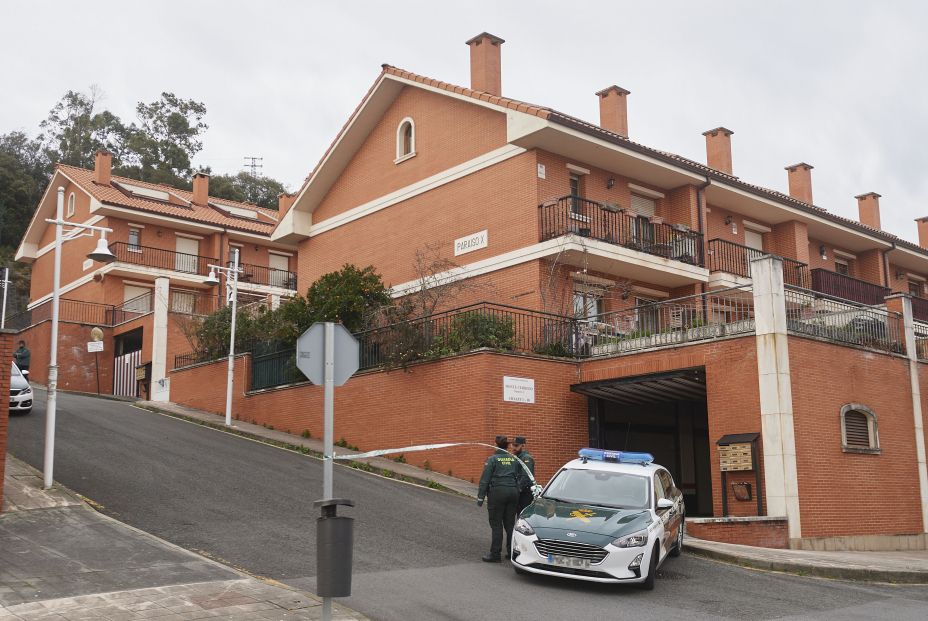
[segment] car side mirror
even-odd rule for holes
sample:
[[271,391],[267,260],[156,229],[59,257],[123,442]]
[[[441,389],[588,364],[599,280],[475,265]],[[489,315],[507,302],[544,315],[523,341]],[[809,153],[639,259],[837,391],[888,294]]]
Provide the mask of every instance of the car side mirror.
[[673,508],[674,504],[672,500],[665,498],[661,498],[657,501],[656,508],[657,511],[661,511]]

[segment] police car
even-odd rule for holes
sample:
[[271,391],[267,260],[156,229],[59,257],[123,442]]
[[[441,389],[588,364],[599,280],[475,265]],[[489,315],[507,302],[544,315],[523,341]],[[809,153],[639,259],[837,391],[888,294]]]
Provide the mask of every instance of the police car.
[[651,454],[608,451],[597,449],[581,449],[578,457],[561,468],[531,505],[525,508],[517,520],[512,540],[511,562],[516,572],[542,574],[602,583],[635,583],[646,589],[653,589],[656,571],[668,556],[678,556],[683,550],[684,499],[666,468],[653,463]]

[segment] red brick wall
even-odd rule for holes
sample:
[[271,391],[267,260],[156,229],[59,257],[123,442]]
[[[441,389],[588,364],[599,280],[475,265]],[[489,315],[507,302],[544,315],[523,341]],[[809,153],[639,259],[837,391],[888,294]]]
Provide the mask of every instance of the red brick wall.
[[6,453],[8,436],[8,424],[10,384],[10,377],[14,335],[7,331],[1,331],[0,336],[0,508],[2,508]]
[[[68,322],[59,322],[58,361],[58,389],[85,392],[97,392],[97,380],[94,354],[87,352],[86,344],[90,339],[90,331],[95,326]],[[30,382],[46,385],[48,377],[49,351],[51,339],[51,321],[45,321],[15,335],[14,341],[24,340],[31,352],[30,375]],[[102,328],[104,335],[104,352],[99,354],[100,387],[103,394],[112,394],[113,340],[113,330],[109,328]]]
[[[537,462],[538,481],[545,481],[565,462],[573,458],[588,439],[586,398],[570,392],[569,386],[577,381],[577,364],[482,352],[411,366],[408,370],[378,371],[360,374],[335,391],[335,436],[366,450],[429,443],[472,441],[491,443],[495,434],[525,435]],[[315,437],[322,437],[322,387],[310,385],[243,395],[249,370],[241,361],[236,364],[235,416],[299,435],[306,428]],[[221,390],[203,391],[202,386],[215,384],[225,371],[225,361],[171,372],[172,400],[217,413],[224,412],[224,398]],[[406,454],[407,462],[422,466],[427,459],[433,469],[467,479],[478,479],[487,450],[466,448]],[[511,403],[502,401],[502,377],[506,375],[535,378],[536,404]]]
[[688,519],[686,526],[687,534],[698,539],[713,541],[771,548],[785,549],[789,547],[788,524],[786,519],[753,522],[700,522]]
[[807,224],[796,221],[788,221],[772,226],[772,232],[766,235],[764,240],[765,246],[770,252],[808,264],[810,260],[810,247]]
[[[792,377],[793,409],[803,537],[885,534],[909,534],[921,532],[922,524],[918,496],[913,414],[907,361],[901,358],[831,345],[808,339],[789,337],[789,354]],[[864,404],[876,412],[881,455],[844,453],[841,446],[840,407],[851,402]]]

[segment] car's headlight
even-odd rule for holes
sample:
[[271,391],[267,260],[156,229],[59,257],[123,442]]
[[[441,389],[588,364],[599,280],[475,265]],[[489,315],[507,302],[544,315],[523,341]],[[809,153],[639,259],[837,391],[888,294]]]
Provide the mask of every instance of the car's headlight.
[[525,520],[520,518],[515,524],[514,529],[523,535],[530,536],[535,534],[535,532],[529,523]]
[[23,390],[20,394],[23,395],[32,394],[32,390],[31,387]]
[[613,545],[617,547],[623,548],[642,547],[646,545],[648,541],[648,533],[645,529],[619,538],[614,541]]

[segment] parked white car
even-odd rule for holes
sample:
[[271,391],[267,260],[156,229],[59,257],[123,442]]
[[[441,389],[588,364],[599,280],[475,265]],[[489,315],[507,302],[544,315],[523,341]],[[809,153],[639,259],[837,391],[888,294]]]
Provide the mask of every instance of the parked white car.
[[581,449],[579,458],[564,465],[535,500],[520,515],[514,528],[511,561],[516,572],[542,574],[587,581],[611,583],[635,583],[646,589],[653,589],[657,569],[670,556],[678,556],[683,550],[684,498],[667,469],[652,463],[653,457],[646,453],[622,453],[597,449]]
[[28,414],[32,411],[34,395],[31,387],[25,375],[20,370],[15,363],[12,363],[11,380],[10,413],[17,413]]

